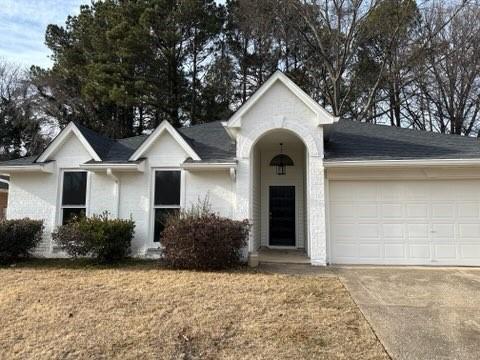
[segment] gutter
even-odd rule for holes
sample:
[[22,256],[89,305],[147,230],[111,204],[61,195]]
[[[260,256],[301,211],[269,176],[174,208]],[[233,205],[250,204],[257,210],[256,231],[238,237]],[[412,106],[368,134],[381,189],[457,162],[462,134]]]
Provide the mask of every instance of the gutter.
[[327,168],[368,167],[416,167],[439,166],[480,166],[480,159],[416,159],[412,160],[408,159],[403,159],[399,160],[358,160],[336,161],[324,161],[324,167]]
[[80,164],[80,168],[87,170],[94,171],[92,172],[101,171],[115,170],[118,172],[144,172],[145,166],[144,161],[133,163],[99,163],[101,164],[90,163]]
[[182,169],[189,171],[198,171],[219,170],[228,170],[230,175],[231,180],[235,182],[236,178],[237,162],[230,162],[228,163],[184,163],[181,165]]
[[53,173],[55,170],[55,162],[44,163],[40,164],[40,163],[28,165],[6,165],[0,166],[0,174],[4,174],[8,175],[12,173],[33,173],[31,172],[40,173]]
[[186,170],[205,170],[224,169],[232,169],[230,168],[236,169],[237,167],[237,163],[235,162],[232,162],[228,163],[182,163],[181,167]]

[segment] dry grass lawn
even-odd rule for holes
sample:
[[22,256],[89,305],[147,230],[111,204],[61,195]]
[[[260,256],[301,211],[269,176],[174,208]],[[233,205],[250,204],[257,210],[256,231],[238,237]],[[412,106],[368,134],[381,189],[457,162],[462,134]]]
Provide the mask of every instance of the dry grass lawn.
[[0,359],[71,359],[75,358],[168,359],[388,359],[387,355],[343,286],[336,278],[263,274],[245,269],[229,272],[208,273],[165,270],[152,263],[136,263],[110,268],[70,264],[65,262],[36,262],[0,269]]

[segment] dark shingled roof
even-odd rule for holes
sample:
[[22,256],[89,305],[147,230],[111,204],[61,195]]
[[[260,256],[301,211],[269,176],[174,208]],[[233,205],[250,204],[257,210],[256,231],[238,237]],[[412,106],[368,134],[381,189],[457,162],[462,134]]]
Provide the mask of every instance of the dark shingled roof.
[[115,143],[116,141],[101,135],[96,132],[76,123],[75,124],[79,130],[88,142],[92,147],[98,156],[102,159],[107,156],[111,148]]
[[375,160],[435,159],[453,159],[480,158],[480,141],[475,138],[456,135],[435,133],[410,129],[356,122],[341,119],[339,122],[328,126],[325,147],[325,161]]
[[[205,162],[219,162],[232,161],[235,156],[235,144],[228,135],[221,122],[217,121],[212,123],[201,124],[186,128],[177,129],[179,133],[201,158]],[[143,135],[127,138],[114,140],[103,136],[83,126],[76,124],[82,134],[102,160],[101,162],[93,161],[89,161],[89,163],[126,163],[131,156],[141,145],[148,137],[148,135]],[[8,166],[32,165],[39,155],[2,162],[1,165]]]
[[[455,159],[480,158],[480,141],[475,138],[455,135],[450,135],[378,125],[341,120],[337,123],[326,126],[325,153],[325,161],[372,160],[438,159]],[[217,121],[185,128],[177,129],[180,134],[201,158],[201,162],[212,162],[216,163],[231,162],[235,160],[235,144],[228,135],[221,122]],[[145,135],[116,140],[111,140],[83,127],[79,126],[81,132],[99,155],[104,163],[126,163],[133,154],[149,136]],[[5,161],[1,165],[28,165],[34,163],[37,156]],[[199,162],[189,159],[188,162]]]
[[210,162],[228,160],[232,161],[236,155],[235,143],[231,139],[220,121],[214,121],[216,122],[207,123],[178,129],[179,132],[186,141],[192,147],[202,160]]
[[38,156],[39,155],[35,155],[33,156],[25,157],[9,160],[0,163],[0,164],[6,166],[14,166],[31,165],[33,164]]

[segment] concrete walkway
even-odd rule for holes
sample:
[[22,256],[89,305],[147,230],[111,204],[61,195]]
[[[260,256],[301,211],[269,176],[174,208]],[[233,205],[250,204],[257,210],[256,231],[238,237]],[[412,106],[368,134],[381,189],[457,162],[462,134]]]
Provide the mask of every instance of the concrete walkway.
[[480,269],[466,268],[379,267],[337,267],[333,270],[341,279],[364,314],[388,352],[395,359],[480,359]]

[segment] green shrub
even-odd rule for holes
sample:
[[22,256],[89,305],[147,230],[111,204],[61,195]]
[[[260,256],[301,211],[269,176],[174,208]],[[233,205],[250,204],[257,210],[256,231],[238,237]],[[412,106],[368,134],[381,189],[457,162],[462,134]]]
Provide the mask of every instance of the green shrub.
[[87,256],[95,258],[101,262],[113,262],[121,260],[129,255],[135,226],[133,220],[113,219],[108,219],[108,212],[101,215],[95,215],[89,218],[85,217],[78,218],[69,223],[59,227],[52,235],[54,241],[68,254],[74,257],[83,256]]
[[242,260],[242,250],[246,245],[250,227],[247,220],[237,221],[221,217],[210,211],[209,206],[205,203],[194,206],[189,210],[174,213],[166,218],[164,231],[162,233],[163,258],[168,265],[177,268],[206,270],[211,269],[222,269],[237,266]]
[[0,220],[0,262],[6,262],[15,261],[23,257],[28,257],[33,249],[38,245],[42,238],[43,228],[44,228],[42,220],[33,220],[26,218],[25,219],[11,220]]

